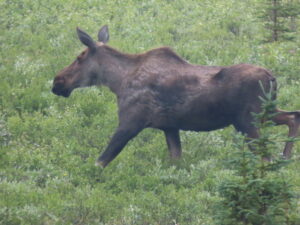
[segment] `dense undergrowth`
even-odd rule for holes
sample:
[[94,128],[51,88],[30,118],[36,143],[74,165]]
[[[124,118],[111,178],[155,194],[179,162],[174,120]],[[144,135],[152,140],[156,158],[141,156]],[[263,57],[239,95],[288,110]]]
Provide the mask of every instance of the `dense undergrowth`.
[[[112,1],[47,0],[41,1],[21,0],[1,0],[0,5],[1,11],[0,62],[0,224],[104,224],[111,225],[154,224],[158,225],[175,224],[215,224],[215,209],[221,198],[217,193],[218,187],[223,180],[232,176],[233,172],[224,165],[233,149],[233,128],[229,128],[207,133],[181,132],[183,144],[183,158],[177,163],[170,161],[163,134],[155,130],[146,130],[128,144],[121,154],[104,170],[94,166],[95,160],[105,147],[117,123],[117,109],[114,95],[105,87],[76,90],[68,100],[55,96],[50,91],[53,78],[57,72],[70,63],[84,48],[77,39],[75,29],[77,25],[95,37],[101,25],[108,24],[111,36],[110,45],[127,53],[138,53],[163,45],[170,46],[180,55],[191,63],[207,65],[227,65],[245,62],[263,66],[273,71],[280,85],[278,97],[279,107],[288,110],[300,109],[299,91],[300,51],[300,37],[291,42],[263,43],[264,30],[261,22],[256,16],[260,1],[216,0],[140,1],[134,0]],[[284,173],[291,181],[296,196],[300,196],[300,166],[299,162],[300,144],[296,142],[293,154],[294,161],[284,169]],[[287,133],[287,128],[279,127],[271,131]],[[297,209],[300,214],[300,203],[298,198]]]

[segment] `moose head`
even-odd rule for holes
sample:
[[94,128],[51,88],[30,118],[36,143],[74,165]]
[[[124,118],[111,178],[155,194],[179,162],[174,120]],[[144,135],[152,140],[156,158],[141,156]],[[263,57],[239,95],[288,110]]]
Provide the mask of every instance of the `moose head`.
[[109,34],[107,24],[99,30],[98,37],[98,42],[95,42],[88,34],[81,30],[82,29],[77,28],[77,32],[79,40],[87,47],[75,60],[72,64],[62,70],[55,78],[53,84],[52,92],[57,95],[65,97],[69,97],[71,93],[75,88],[84,87],[95,85],[101,85],[106,79],[102,76],[106,72],[104,67],[102,65],[105,60],[105,52],[102,47],[108,42],[109,38]]

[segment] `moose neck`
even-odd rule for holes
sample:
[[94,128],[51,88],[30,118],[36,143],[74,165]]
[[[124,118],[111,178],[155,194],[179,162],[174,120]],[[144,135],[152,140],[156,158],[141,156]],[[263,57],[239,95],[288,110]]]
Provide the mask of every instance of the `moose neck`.
[[136,55],[132,55],[124,54],[110,47],[104,45],[103,50],[104,55],[100,57],[103,62],[102,69],[104,75],[101,80],[101,83],[106,86],[110,88],[110,90],[116,94],[117,95],[119,95],[122,83],[126,76],[132,72],[136,67],[139,61],[139,57]]

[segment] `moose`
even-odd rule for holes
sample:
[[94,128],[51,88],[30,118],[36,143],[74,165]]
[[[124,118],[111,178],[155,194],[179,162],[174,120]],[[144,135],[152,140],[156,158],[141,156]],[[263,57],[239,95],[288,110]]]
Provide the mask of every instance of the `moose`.
[[[182,151],[179,130],[197,131],[211,131],[233,125],[235,129],[251,139],[259,138],[259,131],[253,124],[254,119],[252,112],[257,113],[261,111],[262,102],[258,97],[263,95],[261,85],[267,91],[273,86],[276,90],[276,80],[268,70],[258,66],[247,64],[241,64],[230,66],[216,66],[194,65],[187,62],[168,47],[162,47],[153,49],[141,54],[125,54],[107,45],[109,34],[107,24],[98,31],[98,41],[95,41],[86,33],[77,27],[77,34],[79,39],[87,48],[78,56],[74,62],[65,68],[54,77],[52,92],[58,96],[69,97],[72,91],[76,88],[86,87],[94,85],[105,85],[117,96],[119,124],[106,149],[96,161],[96,165],[104,168],[120,153],[126,144],[145,128],[155,128],[163,131],[165,136],[171,159],[179,159]],[[289,129],[288,137],[296,137],[300,123],[300,111],[284,111],[276,108],[272,120],[277,125],[287,125]],[[287,158],[291,157],[293,143],[288,141],[285,145],[283,156]]]

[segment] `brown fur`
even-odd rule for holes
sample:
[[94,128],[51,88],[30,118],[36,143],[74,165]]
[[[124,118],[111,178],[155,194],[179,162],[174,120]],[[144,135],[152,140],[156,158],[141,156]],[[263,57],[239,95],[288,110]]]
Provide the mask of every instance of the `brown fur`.
[[[276,80],[268,70],[254,65],[244,64],[224,67],[220,66],[203,66],[190,64],[181,58],[169,48],[164,47],[151,50],[145,53],[136,55],[124,54],[106,45],[109,36],[107,27],[103,27],[99,33],[99,43],[94,42],[88,35],[79,29],[77,30],[79,38],[88,48],[69,66],[60,72],[54,80],[53,93],[68,97],[74,88],[102,84],[107,86],[117,95],[119,111],[119,125],[107,148],[98,160],[99,165],[105,166],[118,155],[128,141],[134,137],[146,127],[156,128],[164,131],[171,157],[178,158],[181,154],[181,148],[179,130],[208,131],[219,129],[231,125],[251,138],[258,138],[258,130],[252,125],[253,119],[251,112],[259,112],[261,108],[261,102],[258,97],[263,95],[258,81],[261,81],[266,91],[270,89],[270,81],[276,88]],[[272,120],[279,125],[284,124],[289,126],[289,136],[293,137],[297,135],[300,119],[300,111],[288,112],[277,109],[278,114]],[[288,142],[283,153],[287,157],[291,156],[292,143]]]

